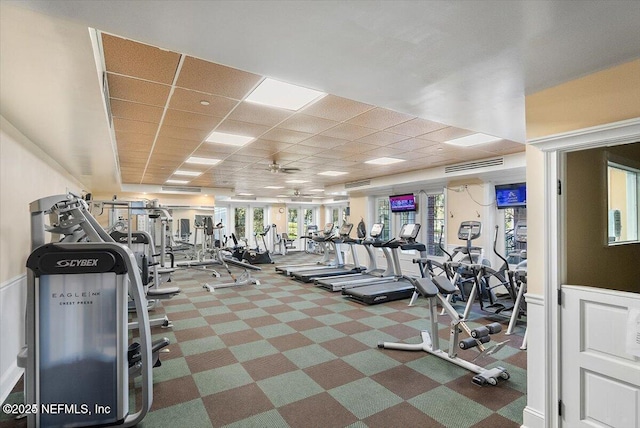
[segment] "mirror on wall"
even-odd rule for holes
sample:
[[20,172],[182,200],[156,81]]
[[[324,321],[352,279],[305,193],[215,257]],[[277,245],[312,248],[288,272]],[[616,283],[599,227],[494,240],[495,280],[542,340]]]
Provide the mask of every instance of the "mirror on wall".
[[607,191],[608,195],[607,214],[607,245],[616,245],[634,243],[639,243],[640,215],[640,164],[632,160],[609,155],[607,162]]

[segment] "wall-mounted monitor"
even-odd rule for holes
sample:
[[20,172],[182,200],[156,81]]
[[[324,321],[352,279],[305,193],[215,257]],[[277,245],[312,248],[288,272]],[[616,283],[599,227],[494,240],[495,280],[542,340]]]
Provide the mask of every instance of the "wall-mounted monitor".
[[526,183],[516,183],[518,184],[499,185],[495,185],[496,205],[498,209],[502,209],[520,207],[526,207]]
[[414,194],[405,194],[403,195],[393,195],[389,197],[389,200],[391,212],[399,212],[416,211],[416,203]]

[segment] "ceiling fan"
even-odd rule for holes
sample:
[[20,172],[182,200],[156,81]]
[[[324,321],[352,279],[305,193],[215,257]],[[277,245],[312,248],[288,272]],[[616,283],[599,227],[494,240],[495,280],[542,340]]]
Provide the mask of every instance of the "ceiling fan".
[[292,200],[301,200],[311,198],[315,195],[309,194],[305,194],[300,192],[300,190],[296,189],[295,189],[292,196],[291,197]]
[[279,164],[274,160],[268,167],[268,171],[275,174],[278,173],[292,174],[292,173],[300,171],[300,168],[290,168],[284,167]]

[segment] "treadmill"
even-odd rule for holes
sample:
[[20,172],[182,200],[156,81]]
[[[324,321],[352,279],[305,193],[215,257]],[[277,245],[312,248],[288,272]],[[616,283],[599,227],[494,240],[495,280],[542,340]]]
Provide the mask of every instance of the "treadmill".
[[[384,242],[379,239],[385,226],[381,223],[377,223],[372,226],[370,233],[370,239],[361,240],[359,243],[365,247],[369,260],[368,269],[359,273],[353,273],[342,275],[323,278],[315,278],[314,283],[318,286],[335,292],[347,287],[355,287],[361,285],[370,285],[375,282],[380,281],[385,281],[395,276],[391,254],[389,248],[381,247]],[[375,255],[372,247],[381,248],[385,256],[387,268],[383,269],[378,268]]]
[[342,294],[351,300],[368,305],[409,298],[413,295],[414,287],[407,277],[402,274],[398,253],[399,249],[404,250],[415,250],[419,251],[421,257],[426,257],[426,245],[416,242],[416,238],[420,229],[420,224],[410,223],[402,226],[399,237],[383,243],[382,246],[392,249],[393,263],[396,276],[386,281],[379,282],[368,285],[343,289]]
[[334,267],[336,264],[335,260],[332,261],[330,252],[327,246],[333,236],[334,223],[326,223],[322,232],[310,238],[321,247],[323,254],[322,260],[316,263],[309,263],[289,265],[283,265],[275,266],[275,272],[290,276],[294,271],[308,269],[308,270],[315,269],[323,266],[330,267]]
[[[357,254],[354,250],[353,246],[359,241],[348,237],[353,227],[352,223],[343,223],[339,231],[339,235],[330,239],[335,248],[336,264],[334,267],[326,266],[309,270],[296,270],[291,273],[292,277],[303,282],[313,282],[315,279],[360,272],[367,269],[360,265]],[[350,245],[351,251],[354,261],[354,265],[346,265],[344,261],[344,256],[341,249],[341,245],[345,243]]]

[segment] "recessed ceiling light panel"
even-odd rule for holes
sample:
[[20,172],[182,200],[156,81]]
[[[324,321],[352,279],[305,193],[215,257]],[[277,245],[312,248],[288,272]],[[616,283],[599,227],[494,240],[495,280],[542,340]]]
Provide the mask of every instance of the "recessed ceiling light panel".
[[309,192],[324,192],[324,189],[310,189]]
[[210,158],[194,157],[190,157],[184,162],[188,163],[206,165],[215,165],[221,162],[221,160],[219,159]]
[[299,184],[306,183],[309,181],[303,180],[289,180],[285,182],[287,183],[294,184]]
[[246,101],[269,106],[291,110],[298,110],[313,101],[318,99],[325,94],[319,91],[306,88],[275,80],[270,78],[265,78],[246,99]]
[[400,159],[387,157],[383,157],[375,159],[374,159],[367,161],[364,162],[368,164],[381,165],[388,165],[405,161],[404,159]]
[[223,144],[237,146],[243,146],[253,141],[256,138],[245,136],[225,133],[219,132],[214,131],[207,137],[205,141],[211,143]]
[[172,174],[174,175],[187,176],[196,177],[202,174],[202,172],[197,171],[177,170]]
[[338,176],[347,174],[347,172],[328,170],[330,171],[326,171],[319,173],[318,174],[318,175],[331,176]]
[[285,187],[281,186],[266,186],[263,188],[268,189],[281,189]]
[[186,180],[185,180],[168,179],[165,183],[168,184],[186,184],[190,182]]
[[457,146],[464,147],[468,147],[498,141],[502,139],[502,138],[480,133],[474,134],[446,141],[444,143]]

